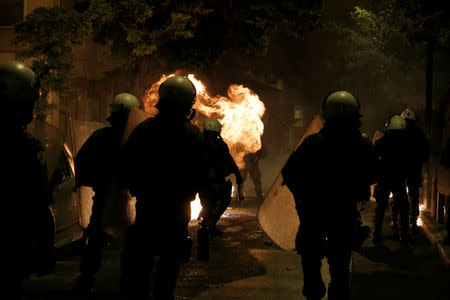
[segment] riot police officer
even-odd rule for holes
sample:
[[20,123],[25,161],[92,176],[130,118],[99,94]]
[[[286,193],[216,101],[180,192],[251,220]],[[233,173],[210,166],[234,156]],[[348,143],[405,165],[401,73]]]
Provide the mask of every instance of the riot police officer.
[[420,130],[417,126],[416,116],[413,110],[406,109],[401,113],[401,117],[406,121],[406,132],[410,149],[413,152],[410,158],[410,163],[407,179],[408,192],[411,204],[411,212],[410,221],[413,230],[417,230],[417,219],[419,215],[419,189],[422,185],[422,176],[421,176],[423,164],[430,158],[430,145],[428,140],[422,130]]
[[230,153],[227,145],[220,135],[222,126],[218,120],[213,118],[208,118],[203,125],[203,134],[205,139],[206,149],[206,159],[209,170],[209,189],[204,191],[199,194],[202,206],[202,210],[200,214],[202,220],[198,234],[199,238],[198,241],[199,259],[203,260],[207,260],[209,234],[222,234],[217,228],[216,224],[229,205],[231,200],[231,196],[232,184],[230,180],[226,181],[226,177],[231,174],[235,175],[239,190],[243,181],[238,168]]
[[243,178],[243,185],[246,180],[249,174],[254,186],[255,193],[256,195],[256,199],[258,202],[262,202],[263,198],[261,178],[261,172],[259,166],[259,162],[264,155],[266,150],[263,145],[260,149],[254,153],[249,153],[244,156],[244,161],[245,165],[243,169],[240,170]]
[[400,228],[401,232],[400,237],[403,241],[408,241],[409,237],[409,233],[408,229],[409,223],[409,205],[406,188],[406,181],[411,153],[408,143],[407,137],[405,133],[406,123],[400,116],[396,115],[389,119],[387,126],[387,130],[384,136],[375,142],[375,147],[380,158],[381,164],[381,172],[380,177],[374,192],[374,196],[377,202],[373,239],[374,243],[380,243],[382,238],[381,234],[385,211],[388,207],[390,192],[394,197],[392,209],[392,227],[396,236],[398,231],[398,215],[400,212]]
[[[79,151],[75,159],[76,186],[87,186],[92,187],[95,193],[93,200],[92,212],[89,224],[85,233],[85,237],[86,243],[82,252],[80,264],[80,275],[77,279],[76,290],[81,293],[91,292],[94,284],[94,277],[101,267],[102,255],[102,251],[110,238],[104,231],[102,221],[105,211],[105,205],[108,198],[113,185],[118,185],[119,160],[119,156],[122,138],[130,110],[134,107],[139,107],[140,105],[136,97],[128,93],[121,93],[114,98],[110,107],[110,115],[107,119],[111,126],[102,128],[96,131],[88,138]],[[119,187],[115,190],[119,191]]]
[[205,152],[204,139],[199,129],[190,122],[195,112],[192,107],[196,98],[196,91],[192,82],[184,76],[171,76],[159,86],[159,100],[156,106],[160,113],[138,125],[131,134],[123,150],[124,170],[124,183],[137,198],[135,224],[128,230],[122,255],[122,287],[130,299],[145,299],[150,290],[155,299],[172,299],[177,277],[179,264],[189,250],[187,241],[186,222],[188,218],[186,208],[207,180],[207,170],[204,162]]
[[296,250],[301,254],[304,278],[304,284],[303,293],[307,300],[324,298],[326,291],[321,275],[321,259],[327,256],[331,280],[328,290],[328,299],[348,300],[351,296],[349,267],[353,245],[355,240],[355,226],[359,222],[358,218],[357,203],[361,201],[368,201],[370,185],[375,180],[377,165],[377,157],[373,146],[368,140],[362,137],[360,130],[360,104],[356,97],[347,91],[333,91],[324,99],[322,107],[325,123],[320,132],[307,137],[294,153],[290,157],[282,172],[284,182],[293,193],[300,221],[300,225],[296,241]]
[[0,65],[0,100],[4,113],[0,121],[3,142],[0,152],[0,156],[3,176],[1,182],[3,214],[1,220],[3,240],[8,242],[3,248],[4,261],[2,271],[5,275],[3,281],[6,288],[3,292],[12,299],[21,299],[21,291],[23,280],[31,273],[45,274],[51,272],[54,262],[53,250],[54,240],[54,224],[49,207],[52,198],[49,187],[44,156],[44,148],[39,142],[26,133],[25,129],[32,120],[34,104],[39,97],[39,82],[38,77],[33,70],[24,64],[16,61],[8,61]]

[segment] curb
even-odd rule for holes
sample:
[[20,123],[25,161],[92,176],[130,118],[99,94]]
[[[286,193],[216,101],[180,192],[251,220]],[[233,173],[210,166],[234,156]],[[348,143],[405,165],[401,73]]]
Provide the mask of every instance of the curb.
[[442,245],[436,238],[435,234],[433,234],[433,230],[431,229],[433,226],[427,216],[426,216],[422,214],[421,217],[423,225],[422,227],[425,235],[430,242],[433,247],[437,250],[445,266],[449,271],[450,269],[450,259]]

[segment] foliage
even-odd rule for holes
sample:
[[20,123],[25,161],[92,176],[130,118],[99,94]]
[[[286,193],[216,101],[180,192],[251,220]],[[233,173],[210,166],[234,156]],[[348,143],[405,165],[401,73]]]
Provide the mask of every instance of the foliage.
[[368,2],[361,2],[362,6],[356,6],[350,14],[351,24],[332,24],[331,29],[338,34],[337,67],[345,70],[339,80],[339,85],[353,90],[361,97],[376,105],[382,111],[381,105],[387,105],[395,101],[398,106],[408,105],[414,107],[418,107],[424,93],[421,82],[424,77],[424,57],[421,48],[410,47],[408,34],[404,30],[401,20],[390,10],[378,5],[372,5]]
[[26,21],[18,23],[15,28],[16,33],[15,44],[25,46],[22,50],[18,52],[18,57],[23,59],[30,58],[34,58],[32,67],[39,76],[41,84],[41,98],[38,103],[38,106],[42,112],[53,107],[46,102],[46,100],[51,89],[59,93],[62,98],[72,97],[75,91],[71,85],[73,76],[73,62],[71,57],[72,49],[81,44],[83,35],[86,31],[86,27],[77,20],[77,16],[73,15],[58,7],[53,8],[38,8],[26,17]]
[[60,93],[63,98],[73,97],[74,62],[72,54],[75,49],[89,39],[105,47],[104,59],[113,62],[121,61],[121,65],[116,65],[116,74],[123,74],[122,78],[115,78],[119,81],[131,80],[124,70],[128,70],[136,76],[149,71],[144,66],[156,61],[166,69],[182,68],[199,69],[206,68],[218,62],[224,53],[232,49],[240,49],[243,53],[253,55],[264,55],[274,33],[284,34],[297,38],[307,31],[319,27],[319,12],[305,7],[305,1],[295,0],[272,1],[268,0],[242,0],[238,1],[226,0],[194,0],[188,1],[166,0],[75,0],[74,10],[68,11],[61,8],[40,8],[35,10],[22,22],[16,24],[16,44],[27,47],[19,53],[21,58],[33,58],[33,66],[41,76],[44,89],[43,97],[47,96],[50,89]]
[[402,31],[406,33],[411,44],[422,43],[420,42],[431,40],[437,42],[442,46],[448,48],[450,47],[450,9],[448,4],[448,0],[391,0],[384,4],[394,14],[399,18],[399,21],[402,25]]

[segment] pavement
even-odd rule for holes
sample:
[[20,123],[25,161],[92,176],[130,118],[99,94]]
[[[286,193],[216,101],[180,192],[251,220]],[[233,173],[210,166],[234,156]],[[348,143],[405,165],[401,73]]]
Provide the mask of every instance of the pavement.
[[[223,235],[215,237],[211,243],[210,262],[200,262],[196,260],[196,232],[198,225],[195,221],[191,222],[190,229],[194,242],[192,253],[193,258],[187,263],[182,265],[175,293],[177,299],[219,300],[224,299],[267,300],[304,300],[301,291],[303,286],[301,264],[301,257],[294,252],[284,251],[274,244],[259,227],[256,218],[258,203],[254,200],[248,199],[242,203],[233,203],[217,226],[224,231]],[[383,229],[384,242],[376,247],[369,239],[365,242],[361,251],[353,253],[352,264],[352,285],[353,299],[396,299],[418,299],[450,299],[450,273],[446,268],[437,250],[432,245],[423,231],[416,234],[413,244],[403,245],[393,239],[389,224],[388,216]],[[79,249],[75,246],[60,249],[59,260],[54,274],[42,277],[33,277],[25,282],[25,299],[41,300],[60,299],[87,299],[73,294],[73,284],[78,273],[79,261]],[[104,263],[98,275],[94,293],[88,299],[121,299],[119,295],[119,262],[121,241],[114,241],[105,251]],[[362,213],[362,219],[365,224],[372,225],[375,204],[371,202]],[[329,280],[328,267],[325,259],[322,272],[326,285]]]
[[440,224],[433,221],[433,219],[429,213],[422,213],[422,221],[423,225],[424,233],[432,245],[436,250],[440,256],[445,266],[450,270],[450,245],[444,243],[444,240],[447,235],[447,230],[445,224]]

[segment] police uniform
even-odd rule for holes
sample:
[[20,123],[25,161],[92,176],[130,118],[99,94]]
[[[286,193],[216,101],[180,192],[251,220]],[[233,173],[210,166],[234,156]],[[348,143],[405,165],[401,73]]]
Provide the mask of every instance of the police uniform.
[[204,225],[210,227],[215,225],[230,203],[231,199],[231,182],[228,182],[224,179],[231,174],[235,174],[238,182],[236,183],[241,184],[242,180],[239,170],[229,151],[227,144],[223,140],[219,133],[209,131],[204,131],[204,135],[206,148],[206,160],[209,170],[209,175],[210,189],[204,191],[199,195],[203,209],[201,213]]
[[411,149],[409,148],[407,136],[403,130],[387,131],[383,137],[376,141],[375,147],[380,158],[381,166],[381,171],[379,181],[375,188],[374,195],[377,202],[375,224],[374,234],[375,242],[380,238],[382,225],[384,217],[384,213],[388,206],[391,191],[393,195],[392,218],[394,229],[398,223],[398,216],[400,213],[400,219],[401,233],[405,239],[408,235],[409,213],[409,205],[406,187],[406,180],[408,172],[409,161],[411,157]]
[[3,214],[1,218],[2,237],[4,242],[2,271],[5,275],[3,281],[5,288],[2,292],[11,299],[21,299],[23,280],[32,273],[46,274],[52,271],[54,264],[54,220],[49,207],[52,202],[52,195],[49,187],[43,146],[35,139],[26,133],[26,126],[32,121],[34,104],[39,96],[39,81],[37,75],[27,66],[20,62],[14,61],[9,61],[0,64],[0,103],[4,112],[0,122],[3,143],[0,149],[0,162],[3,175],[0,183]]
[[[144,298],[151,289],[155,299],[173,299],[173,295],[180,261],[186,254],[186,221],[188,217],[186,208],[200,190],[207,177],[204,160],[205,154],[205,145],[203,136],[197,127],[193,125],[185,118],[177,118],[161,111],[158,115],[141,123],[131,134],[123,150],[124,182],[130,189],[131,194],[137,196],[135,224],[128,231],[122,255],[122,285],[130,297],[139,299]],[[151,272],[156,274],[150,283]]]
[[297,212],[300,219],[300,225],[296,240],[296,250],[301,254],[304,277],[304,284],[303,293],[307,299],[321,299],[325,294],[326,290],[321,275],[321,259],[327,256],[331,280],[328,291],[329,299],[350,299],[349,272],[349,267],[352,246],[355,238],[355,225],[358,221],[357,202],[368,200],[370,184],[374,182],[377,165],[377,157],[373,146],[368,140],[362,137],[360,132],[352,125],[346,131],[328,121],[319,133],[309,136],[305,140],[291,156],[282,171],[283,180],[292,192],[295,199]]
[[262,193],[261,172],[259,168],[259,161],[264,151],[262,147],[261,149],[254,153],[249,153],[244,156],[245,167],[241,171],[243,182],[245,182],[249,174],[253,182],[255,189],[256,199],[261,202],[263,197]]
[[407,124],[406,129],[406,134],[408,138],[408,144],[412,152],[409,163],[409,170],[407,176],[407,180],[408,192],[411,204],[411,223],[415,226],[419,213],[419,190],[422,185],[422,167],[425,162],[428,161],[430,154],[430,145],[428,140],[422,130],[419,129],[416,125],[416,121],[412,120],[406,119]]
[[76,186],[87,186],[92,187],[94,192],[92,210],[90,221],[85,233],[86,244],[83,250],[80,263],[80,269],[81,275],[78,280],[78,284],[79,288],[91,289],[93,284],[94,276],[99,270],[101,266],[103,249],[111,238],[104,231],[102,224],[102,220],[108,195],[109,186],[118,180],[120,143],[122,136],[122,132],[110,127],[105,127],[95,131],[86,141],[79,151],[75,159]]

